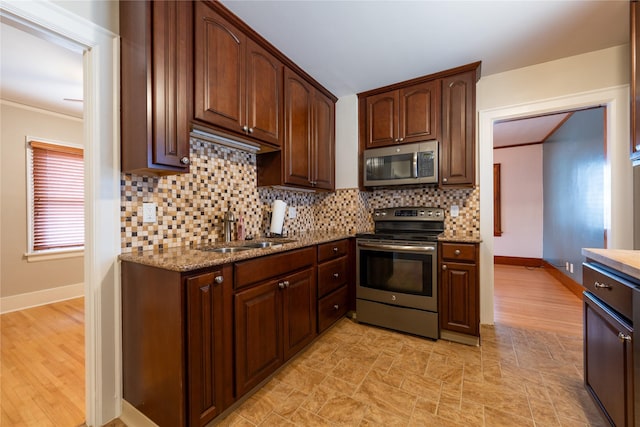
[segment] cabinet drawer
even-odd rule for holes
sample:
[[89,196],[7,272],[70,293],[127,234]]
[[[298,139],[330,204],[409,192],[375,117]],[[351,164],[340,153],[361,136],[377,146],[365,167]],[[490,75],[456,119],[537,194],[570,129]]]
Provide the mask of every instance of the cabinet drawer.
[[634,285],[619,277],[617,277],[599,266],[591,263],[583,263],[583,286],[600,300],[628,319],[632,319],[633,314],[632,305],[633,296],[632,291]]
[[318,245],[318,262],[321,262],[338,257],[346,255],[348,251],[348,239],[330,242]]
[[318,332],[320,333],[326,329],[347,312],[347,308],[348,293],[347,286],[343,286],[318,301]]
[[346,283],[347,273],[347,257],[341,257],[318,266],[318,296],[321,297]]
[[290,273],[308,266],[314,265],[315,261],[315,247],[309,247],[307,248],[290,251],[239,262],[234,264],[234,285],[235,289],[240,289],[271,278]]
[[476,248],[475,244],[447,243],[441,243],[442,259],[448,261],[462,261],[475,262],[477,261]]

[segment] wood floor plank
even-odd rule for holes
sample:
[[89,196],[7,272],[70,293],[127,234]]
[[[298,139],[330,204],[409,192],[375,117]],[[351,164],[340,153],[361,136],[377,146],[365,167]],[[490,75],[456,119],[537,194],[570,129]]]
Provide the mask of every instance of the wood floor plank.
[[84,298],[72,300],[0,315],[0,328],[2,344],[0,352],[0,396],[2,403],[0,422],[8,426],[77,426],[83,423],[85,418],[84,361]]
[[520,266],[500,265],[494,265],[494,313],[495,323],[507,326],[554,332],[572,335],[582,335],[582,301],[542,268],[529,268]]

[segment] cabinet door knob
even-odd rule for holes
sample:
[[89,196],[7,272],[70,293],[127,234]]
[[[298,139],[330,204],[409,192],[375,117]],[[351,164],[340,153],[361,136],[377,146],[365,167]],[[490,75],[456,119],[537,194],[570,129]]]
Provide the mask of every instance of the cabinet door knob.
[[339,279],[339,273],[335,273],[334,272],[333,277],[337,279],[338,277]]
[[254,132],[254,129],[252,128],[248,128],[248,131],[250,134]]
[[279,282],[278,285],[279,289],[284,289],[285,287],[285,286],[284,282]]
[[249,129],[247,125],[244,125],[242,128],[242,129],[244,132],[248,132]]
[[288,288],[290,286],[290,282],[285,280],[283,283],[286,288]]
[[339,308],[339,305],[337,304],[336,304],[332,307],[336,310],[340,309]]
[[444,183],[448,182],[447,181],[447,178],[443,178],[442,181]]
[[405,139],[401,137],[400,139],[399,137],[399,142],[403,142],[404,140]]
[[181,164],[188,165],[189,163],[190,162],[188,157],[186,156],[185,156],[180,159]]
[[442,270],[447,270],[447,265],[442,265]]
[[627,342],[631,342],[632,340],[631,336],[622,332],[619,332],[618,335],[619,340],[624,343],[625,341]]
[[460,255],[461,251],[458,249],[457,248],[454,252],[454,254],[457,255],[455,256]]
[[332,249],[334,253],[337,253],[339,249],[337,248],[339,247],[333,247]]
[[219,284],[223,283],[224,279],[223,276],[216,276],[214,279],[215,283]]

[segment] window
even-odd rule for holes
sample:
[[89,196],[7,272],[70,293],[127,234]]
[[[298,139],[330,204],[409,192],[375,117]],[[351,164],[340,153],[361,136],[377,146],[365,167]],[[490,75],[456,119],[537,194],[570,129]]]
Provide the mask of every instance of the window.
[[82,148],[66,144],[30,139],[27,145],[28,177],[29,195],[28,199],[29,233],[29,253],[77,250],[84,248],[84,168]]

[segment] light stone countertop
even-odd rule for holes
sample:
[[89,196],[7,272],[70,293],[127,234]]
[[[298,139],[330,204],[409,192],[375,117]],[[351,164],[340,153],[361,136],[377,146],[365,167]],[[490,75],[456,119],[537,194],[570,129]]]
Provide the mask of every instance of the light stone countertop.
[[481,237],[476,234],[470,234],[466,235],[462,234],[455,234],[452,232],[444,232],[438,236],[438,241],[445,242],[468,243],[481,243],[482,241]]
[[636,279],[640,282],[640,250],[601,249],[583,248],[582,251],[582,255],[593,260]]
[[[200,247],[179,247],[149,251],[134,251],[130,253],[124,253],[119,256],[119,260],[147,265],[173,271],[184,272],[192,271],[213,266],[226,264],[281,252],[352,237],[354,236],[346,232],[318,232],[287,238],[258,238],[251,241],[235,241],[228,243],[217,243],[213,245],[207,245],[207,247],[231,247],[264,241],[273,242],[276,246],[265,248],[257,248],[228,253],[221,253],[202,250]],[[277,244],[287,240],[295,240],[292,242]]]

